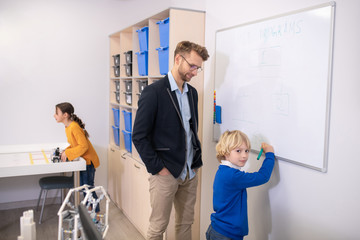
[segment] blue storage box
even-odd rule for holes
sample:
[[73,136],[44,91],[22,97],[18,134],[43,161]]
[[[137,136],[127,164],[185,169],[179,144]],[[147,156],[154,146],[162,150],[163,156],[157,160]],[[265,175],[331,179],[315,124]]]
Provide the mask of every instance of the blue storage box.
[[131,153],[132,151],[132,138],[131,134],[132,136],[131,132],[128,132],[124,130],[122,130],[124,139],[125,147],[126,150]]
[[161,21],[158,21],[157,23],[159,26],[160,44],[161,47],[168,47],[169,45],[169,18],[167,18]]
[[138,71],[140,76],[147,76],[148,74],[148,52],[146,51],[142,51],[144,52],[138,52],[136,53],[138,61]]
[[149,28],[148,27],[144,27],[142,28],[137,30],[139,41],[140,50],[141,52],[146,51],[148,51],[148,32]]
[[121,145],[120,144],[119,139],[120,141],[119,136],[119,128],[114,126],[112,126],[113,129],[114,141],[117,146]]
[[156,48],[157,52],[158,50],[159,62],[159,66],[160,74],[165,75],[168,73],[169,59],[169,47],[159,47],[161,48]]
[[115,108],[112,108],[113,112],[114,120],[114,125],[117,127],[119,127],[119,109]]
[[132,112],[124,110],[122,110],[124,118],[125,125],[125,129],[127,132],[131,132],[132,130]]

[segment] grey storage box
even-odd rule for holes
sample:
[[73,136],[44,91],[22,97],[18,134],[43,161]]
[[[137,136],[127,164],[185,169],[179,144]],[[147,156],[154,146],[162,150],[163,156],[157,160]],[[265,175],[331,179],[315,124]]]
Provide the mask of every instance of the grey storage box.
[[114,73],[115,77],[119,77],[120,75],[120,66],[113,66],[114,70]]
[[137,80],[139,88],[139,93],[141,94],[144,89],[148,84],[148,80]]
[[120,82],[121,81],[117,80],[113,82],[115,82],[115,87],[116,91],[120,91]]
[[116,66],[120,66],[120,54],[117,54],[112,56],[114,60],[114,65]]
[[132,64],[131,63],[129,64],[124,64],[125,68],[125,72],[128,77],[132,76]]
[[118,91],[114,91],[115,97],[117,103],[120,103],[120,92]]
[[132,51],[126,51],[128,52],[124,52],[125,56],[126,64],[128,64],[132,63]]
[[125,92],[131,93],[132,91],[132,80],[124,80],[125,86]]
[[124,92],[125,96],[125,101],[128,105],[132,105],[132,93],[130,92]]

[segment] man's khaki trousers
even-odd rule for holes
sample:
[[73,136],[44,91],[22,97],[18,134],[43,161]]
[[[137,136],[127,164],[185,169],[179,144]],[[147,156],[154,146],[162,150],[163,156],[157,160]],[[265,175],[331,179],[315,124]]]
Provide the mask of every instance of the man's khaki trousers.
[[191,240],[191,229],[194,219],[194,207],[196,200],[198,178],[197,173],[193,179],[186,178],[184,181],[180,179],[176,179],[171,175],[164,176],[156,174],[158,175],[149,175],[150,194],[150,198],[152,210],[150,218],[150,223],[147,235],[148,240],[163,240],[163,235],[168,225],[172,208],[172,204],[174,203],[175,213],[175,232],[176,240]]

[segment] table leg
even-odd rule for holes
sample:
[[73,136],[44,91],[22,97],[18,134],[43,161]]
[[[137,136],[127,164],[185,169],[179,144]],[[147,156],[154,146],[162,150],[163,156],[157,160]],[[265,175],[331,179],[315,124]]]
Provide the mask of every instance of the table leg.
[[[76,188],[80,186],[80,178],[79,171],[75,171],[74,174],[74,188]],[[74,192],[75,198],[75,206],[77,207],[80,203],[80,193],[77,191]]]

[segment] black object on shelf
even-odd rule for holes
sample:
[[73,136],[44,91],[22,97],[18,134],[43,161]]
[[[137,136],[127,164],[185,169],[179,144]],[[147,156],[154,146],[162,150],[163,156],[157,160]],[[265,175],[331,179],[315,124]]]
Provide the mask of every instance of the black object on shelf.
[[124,64],[125,68],[125,72],[128,77],[132,76],[132,63],[128,63],[130,64]]
[[120,54],[117,54],[112,56],[114,59],[114,65],[116,66],[120,66]]
[[120,66],[113,66],[114,70],[114,73],[115,77],[119,77],[120,75]]
[[131,51],[124,52],[125,56],[126,64],[128,64],[132,63],[132,51],[130,50]]

